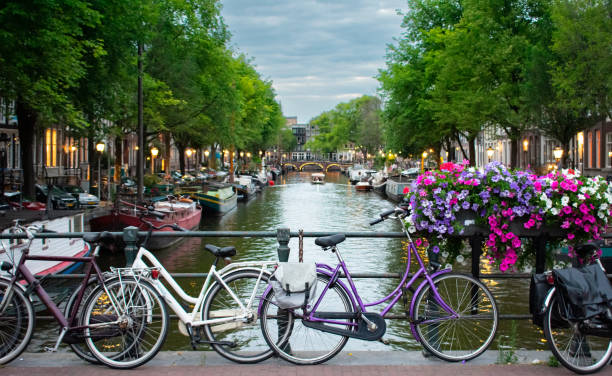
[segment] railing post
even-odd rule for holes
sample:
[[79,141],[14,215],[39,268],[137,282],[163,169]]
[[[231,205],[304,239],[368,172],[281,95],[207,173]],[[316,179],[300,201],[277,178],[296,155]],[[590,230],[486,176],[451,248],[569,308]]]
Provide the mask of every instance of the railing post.
[[534,239],[536,255],[535,272],[539,274],[544,273],[545,269],[546,259],[546,253],[547,235],[540,235]]
[[278,256],[279,261],[283,262],[287,262],[289,257],[290,249],[288,245],[290,238],[290,228],[278,228],[277,231],[277,238],[279,245],[277,250]]
[[134,260],[138,250],[137,241],[138,243],[138,228],[133,226],[128,227],[124,228],[123,235],[123,240],[126,244],[124,250],[126,262],[126,267],[132,266]]
[[480,258],[482,254],[483,237],[480,235],[475,235],[468,238],[472,249],[471,272],[473,277],[480,280]]

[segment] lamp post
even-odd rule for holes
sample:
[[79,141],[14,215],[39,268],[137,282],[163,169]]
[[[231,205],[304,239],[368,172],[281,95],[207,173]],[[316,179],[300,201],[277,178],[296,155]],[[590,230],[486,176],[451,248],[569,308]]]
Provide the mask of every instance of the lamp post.
[[529,141],[528,139],[524,139],[523,142],[523,147],[525,163],[524,162],[525,166],[523,167],[527,167],[528,163],[527,157],[528,153]]
[[487,154],[489,164],[490,163],[494,153],[494,150],[490,147],[488,147],[486,152]]
[[187,156],[187,172],[191,171],[190,170],[190,159],[193,154],[193,149],[189,148],[187,148],[185,152]]
[[101,192],[101,186],[102,182],[101,173],[101,166],[100,161],[105,148],[105,144],[101,142],[100,142],[96,144],[96,149],[100,154],[98,157],[98,195],[100,200],[102,199]]
[[558,166],[563,154],[563,149],[557,146],[553,151],[553,155],[555,159],[556,163],[556,168],[560,167]]
[[207,149],[204,151],[205,161],[206,166],[208,166],[208,158],[210,154],[209,150]]
[[151,161],[151,174],[153,174],[155,173],[154,166],[154,161],[160,150],[155,147],[152,147],[150,151],[152,156]]
[[427,151],[425,151],[422,153],[421,166],[421,171],[424,171],[424,162],[428,155]]
[[583,154],[584,136],[584,132],[579,132],[577,135],[578,151],[578,155],[579,167],[581,174],[583,171]]

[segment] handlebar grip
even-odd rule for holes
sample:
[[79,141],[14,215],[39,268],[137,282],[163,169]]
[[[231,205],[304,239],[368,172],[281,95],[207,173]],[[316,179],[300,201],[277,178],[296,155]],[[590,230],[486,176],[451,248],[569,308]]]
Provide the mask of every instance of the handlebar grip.
[[385,220],[383,219],[385,218],[380,218],[375,220],[374,220],[369,223],[370,225],[371,226],[379,223]]
[[389,210],[388,210],[380,214],[380,217],[383,218],[384,218],[394,213],[396,209],[394,208]]
[[174,225],[171,225],[171,228],[176,231],[187,232],[188,230],[176,224],[172,224]]

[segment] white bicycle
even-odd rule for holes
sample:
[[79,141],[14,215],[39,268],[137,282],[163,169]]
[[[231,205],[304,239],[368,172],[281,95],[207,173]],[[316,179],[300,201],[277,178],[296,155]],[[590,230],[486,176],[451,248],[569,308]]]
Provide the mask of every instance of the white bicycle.
[[[266,359],[273,355],[262,334],[257,314],[260,299],[267,286],[271,270],[278,262],[250,262],[228,263],[236,253],[235,247],[219,247],[208,244],[204,247],[216,257],[198,296],[194,297],[186,293],[151,252],[141,246],[136,256],[132,267],[135,272],[142,269],[153,268],[152,277],[152,284],[164,299],[167,305],[179,318],[179,331],[184,335],[190,337],[192,348],[196,349],[198,343],[208,343],[221,355],[230,360],[241,363],[255,363]],[[186,231],[178,226],[168,224],[157,227],[141,217],[142,222],[149,226],[149,236],[153,229],[171,228],[175,230]],[[189,313],[170,291],[173,290],[182,301],[193,307]],[[222,258],[229,264],[217,271],[217,264]],[[201,337],[203,329],[206,340]],[[148,235],[143,244],[148,240]]]

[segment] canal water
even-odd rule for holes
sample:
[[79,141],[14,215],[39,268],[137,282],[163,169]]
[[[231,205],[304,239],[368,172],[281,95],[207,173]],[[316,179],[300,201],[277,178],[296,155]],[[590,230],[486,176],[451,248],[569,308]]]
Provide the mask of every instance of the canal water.
[[[327,173],[325,185],[314,185],[310,183],[310,173],[303,172],[289,174],[280,178],[274,186],[268,187],[247,203],[239,203],[237,208],[222,217],[205,216],[201,221],[200,230],[209,231],[274,231],[282,226],[292,230],[336,232],[363,231],[402,231],[399,223],[389,220],[372,227],[368,223],[382,212],[393,207],[393,203],[372,192],[357,192],[345,176],[338,173]],[[278,243],[275,238],[187,238],[177,246],[156,252],[156,256],[170,272],[207,272],[214,259],[203,247],[208,243],[223,246],[231,245],[236,247],[238,254],[233,259],[237,261],[257,261],[276,260]],[[351,272],[404,272],[406,251],[400,239],[349,238],[338,246]],[[528,314],[528,281],[514,279],[492,280],[483,280],[491,290],[497,301],[501,314]],[[528,320],[517,320],[513,331],[511,321],[502,319],[493,348],[504,347],[513,342],[516,349],[547,349],[542,331]],[[390,350],[405,349],[416,350],[422,347],[413,339],[406,319],[387,320],[387,332],[384,338],[389,341],[389,346],[379,342],[369,342],[350,339],[345,350]],[[365,302],[378,300],[392,292],[399,279],[368,279],[356,280],[358,290]],[[336,265],[336,257],[315,245],[314,238],[304,238],[304,259]],[[170,334],[165,345],[165,350],[191,350],[189,340],[178,332],[176,320],[172,320]],[[34,342],[28,351],[38,351],[37,347],[43,342],[48,345],[50,340],[55,340],[56,327],[44,325],[44,330],[36,332]],[[184,289],[193,296],[197,296],[204,279],[190,279],[178,280]],[[290,261],[297,261],[298,240],[292,238],[290,245]],[[400,300],[391,313],[402,314],[405,308]],[[469,272],[468,266],[456,265],[454,269]],[[482,272],[496,272],[483,263]],[[207,345],[201,345],[201,350],[211,350]]]

